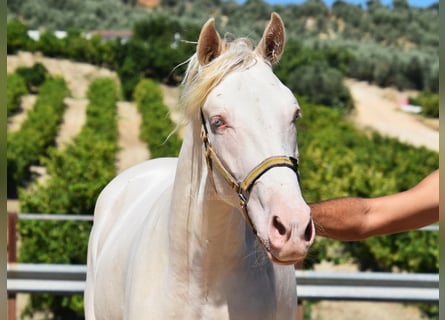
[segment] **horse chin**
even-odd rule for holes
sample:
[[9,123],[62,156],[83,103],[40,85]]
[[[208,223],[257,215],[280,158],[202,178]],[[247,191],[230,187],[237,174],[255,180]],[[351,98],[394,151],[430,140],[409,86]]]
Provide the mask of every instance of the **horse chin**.
[[270,247],[269,241],[264,239],[258,233],[257,236],[257,240],[264,250],[264,251],[271,262],[275,264],[287,266],[288,265],[294,265],[303,261],[306,255],[304,254],[294,254],[286,258],[289,258],[287,259],[281,259],[275,255],[273,253]]
[[257,234],[257,242],[261,245],[270,261],[275,264],[287,266],[288,265],[294,265],[304,260],[306,256],[306,253],[300,253],[294,252],[289,254],[289,253],[282,257],[277,257],[277,255],[272,251],[274,251],[270,246],[270,241],[263,237],[259,234]]
[[270,251],[266,250],[267,255],[270,260],[271,261],[276,264],[281,265],[294,265],[300,262],[304,259],[304,257],[290,260],[281,260],[274,256]]

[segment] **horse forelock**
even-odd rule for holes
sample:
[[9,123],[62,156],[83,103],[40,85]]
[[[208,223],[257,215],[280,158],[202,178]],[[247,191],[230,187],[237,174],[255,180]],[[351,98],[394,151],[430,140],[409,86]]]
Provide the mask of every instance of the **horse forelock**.
[[184,122],[189,122],[204,103],[211,90],[215,88],[222,80],[225,76],[234,71],[249,67],[259,58],[253,49],[253,45],[251,40],[247,38],[240,38],[232,41],[224,41],[223,46],[223,51],[220,56],[211,61],[208,65],[202,66],[199,64],[196,53],[189,60],[188,66],[182,84],[182,92],[180,102],[180,108],[182,112]]

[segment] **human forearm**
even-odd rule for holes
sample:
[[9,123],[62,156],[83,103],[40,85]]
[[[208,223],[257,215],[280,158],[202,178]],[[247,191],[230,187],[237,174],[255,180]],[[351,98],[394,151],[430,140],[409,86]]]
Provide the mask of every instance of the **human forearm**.
[[416,229],[437,222],[439,217],[439,172],[436,170],[411,189],[395,194],[368,200],[371,208],[372,214],[368,220],[367,227],[371,231],[371,235],[391,234]]
[[316,226],[317,234],[323,236],[341,240],[360,240],[372,236],[395,233],[418,228],[438,221],[439,207],[439,173],[437,169],[424,179],[420,183],[409,190],[391,195],[373,198],[360,198],[352,197],[342,198],[311,204],[312,215]]
[[317,235],[336,239],[346,241],[360,240],[366,237],[366,223],[367,215],[369,211],[368,200],[366,199],[354,197],[345,197],[347,198],[342,198],[310,204],[312,214],[316,227],[316,231]]

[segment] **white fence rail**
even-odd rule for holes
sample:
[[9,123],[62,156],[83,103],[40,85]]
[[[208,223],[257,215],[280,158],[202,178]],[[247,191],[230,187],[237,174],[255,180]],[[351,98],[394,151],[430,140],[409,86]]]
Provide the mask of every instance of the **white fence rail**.
[[[93,215],[87,214],[83,215],[75,214],[71,214],[49,213],[19,213],[17,215],[19,220],[49,220],[72,221],[93,221]],[[439,231],[439,224],[432,224],[419,229],[417,230],[422,231],[430,231],[435,232]]]
[[[374,272],[354,272],[348,273],[308,271],[295,271],[298,295],[301,300],[344,300],[367,301],[414,302],[437,303],[439,299],[439,274],[378,273]],[[30,264],[14,264],[10,263],[7,267],[7,287],[8,293],[47,293],[61,295],[82,294],[85,286],[86,266],[82,265]]]
[[[439,303],[439,274],[390,273],[378,272],[352,272],[348,273],[308,271],[297,270],[295,274],[298,295],[301,300],[338,300],[412,302]],[[63,220],[92,221],[92,215],[21,213],[19,214],[8,214],[9,219],[8,226],[8,249],[7,284],[8,294],[13,296],[17,293],[46,293],[60,295],[82,294],[85,286],[86,272],[86,265],[30,264],[16,263],[15,250],[16,234],[15,225],[18,220]],[[422,231],[435,232],[439,230],[438,224],[419,229]]]
[[60,295],[69,295],[83,293],[85,285],[86,273],[86,266],[84,265],[40,264],[9,263],[7,266],[7,287],[8,293],[46,293]]
[[304,271],[296,271],[297,286],[298,296],[305,300],[336,300],[369,301],[406,302],[415,302],[438,303],[439,299],[439,275],[435,274],[370,272],[352,272],[348,273],[332,272]]

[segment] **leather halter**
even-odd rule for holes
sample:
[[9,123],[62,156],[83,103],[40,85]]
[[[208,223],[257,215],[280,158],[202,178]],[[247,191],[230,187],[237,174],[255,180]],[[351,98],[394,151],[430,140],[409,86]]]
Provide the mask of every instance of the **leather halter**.
[[238,194],[243,215],[255,234],[257,233],[256,228],[255,228],[247,211],[247,203],[249,199],[251,189],[256,181],[269,170],[276,167],[287,167],[293,170],[297,176],[298,181],[300,184],[300,178],[298,168],[298,159],[290,156],[274,156],[267,158],[251,170],[242,181],[237,181],[233,175],[224,165],[214,150],[208,139],[208,133],[203,112],[201,108],[201,118],[202,122],[201,137],[204,145],[205,155],[209,173],[213,171],[213,167],[215,167],[232,189]]

